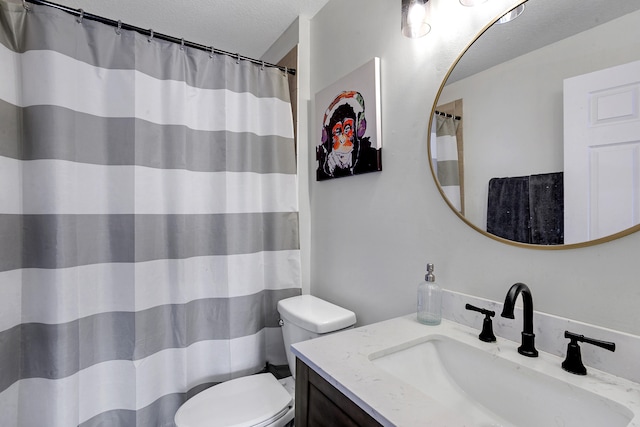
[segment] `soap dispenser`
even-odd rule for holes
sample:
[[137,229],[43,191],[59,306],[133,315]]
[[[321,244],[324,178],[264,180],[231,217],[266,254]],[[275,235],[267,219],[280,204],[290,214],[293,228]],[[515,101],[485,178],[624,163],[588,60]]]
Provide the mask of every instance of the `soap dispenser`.
[[425,276],[425,280],[418,285],[417,298],[417,319],[420,323],[428,325],[437,325],[441,323],[441,310],[442,293],[441,289],[436,283],[435,275],[433,273],[434,269],[434,265],[430,263],[427,266],[427,272]]

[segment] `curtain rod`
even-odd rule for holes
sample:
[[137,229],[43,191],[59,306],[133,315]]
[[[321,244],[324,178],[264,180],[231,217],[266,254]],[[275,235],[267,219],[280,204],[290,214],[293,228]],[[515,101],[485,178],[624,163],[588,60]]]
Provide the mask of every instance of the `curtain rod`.
[[435,113],[435,114],[449,118],[453,118],[456,120],[461,120],[461,116],[453,116],[452,114],[441,112],[436,110]]
[[245,60],[263,66],[277,68],[284,72],[293,75],[297,74],[294,68],[284,67],[248,57],[214,48],[213,46],[207,46],[159,33],[154,32],[152,29],[144,29],[128,24],[85,12],[81,9],[74,9],[69,7],[44,0],[21,0],[25,9],[30,10],[26,2],[55,8],[79,17],[95,21],[115,27],[119,29],[131,30],[150,37],[205,51],[211,53],[221,54],[235,58],[238,60]]

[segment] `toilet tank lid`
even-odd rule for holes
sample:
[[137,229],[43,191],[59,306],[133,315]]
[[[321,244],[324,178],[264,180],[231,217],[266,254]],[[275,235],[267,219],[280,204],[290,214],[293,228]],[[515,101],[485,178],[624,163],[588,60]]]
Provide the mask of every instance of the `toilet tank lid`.
[[355,324],[356,320],[355,314],[351,311],[311,295],[302,295],[281,300],[277,304],[279,314],[283,320],[293,323],[309,331],[317,333],[328,333],[349,327]]

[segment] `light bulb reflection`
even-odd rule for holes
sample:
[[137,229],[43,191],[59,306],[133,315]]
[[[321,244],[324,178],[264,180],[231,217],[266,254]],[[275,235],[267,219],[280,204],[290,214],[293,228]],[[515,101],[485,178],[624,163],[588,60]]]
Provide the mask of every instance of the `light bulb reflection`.
[[421,37],[430,32],[431,27],[428,21],[429,17],[428,4],[428,0],[403,0],[403,13],[402,32],[404,36],[411,38],[416,38]]

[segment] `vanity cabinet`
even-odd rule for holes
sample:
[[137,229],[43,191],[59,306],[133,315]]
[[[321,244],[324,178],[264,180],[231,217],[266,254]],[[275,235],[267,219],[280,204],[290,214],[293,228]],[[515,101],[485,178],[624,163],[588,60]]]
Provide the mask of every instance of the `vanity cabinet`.
[[296,364],[295,395],[295,427],[339,427],[382,426],[352,401],[298,358]]

